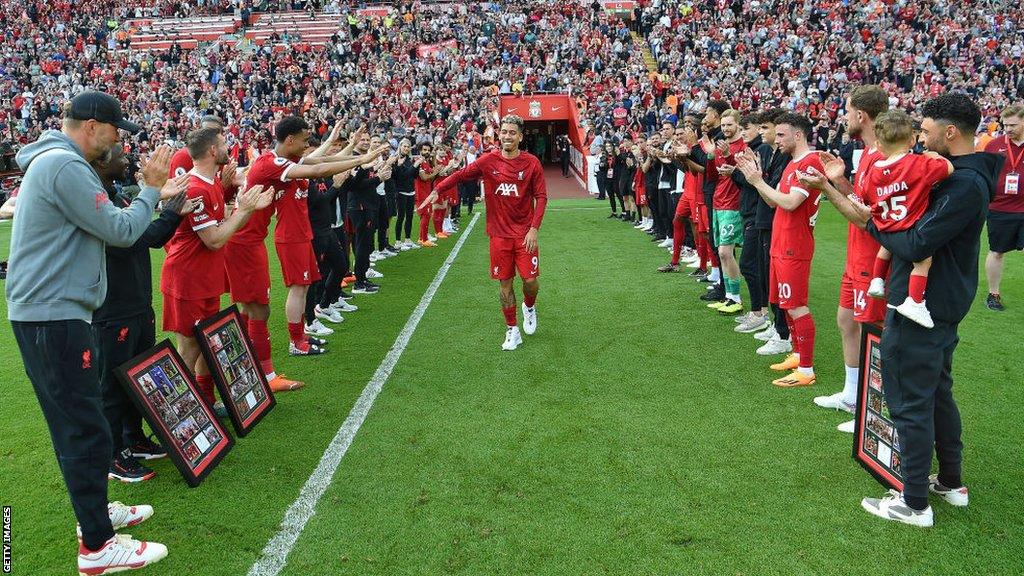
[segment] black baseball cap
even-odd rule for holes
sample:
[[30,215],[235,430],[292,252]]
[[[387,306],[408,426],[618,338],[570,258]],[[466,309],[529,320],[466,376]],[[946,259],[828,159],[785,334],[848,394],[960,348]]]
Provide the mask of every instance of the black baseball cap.
[[98,91],[87,91],[79,94],[73,98],[67,116],[72,119],[79,120],[94,120],[112,125],[136,135],[141,129],[139,126],[125,119],[119,101],[108,94]]

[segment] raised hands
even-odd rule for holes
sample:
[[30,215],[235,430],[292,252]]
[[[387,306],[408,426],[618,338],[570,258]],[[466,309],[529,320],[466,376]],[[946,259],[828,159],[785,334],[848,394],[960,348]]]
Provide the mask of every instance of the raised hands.
[[741,171],[748,182],[755,186],[759,183],[763,182],[762,169],[759,158],[749,148],[737,155],[736,160],[737,162],[736,167]]
[[[190,174],[186,173],[172,179],[166,179],[160,190],[159,197],[160,201],[165,201],[184,193],[187,189],[190,178]],[[142,178],[145,178],[144,173]]]
[[262,185],[254,185],[244,192],[240,193],[237,198],[237,205],[238,209],[250,212],[268,207],[273,200],[275,191],[273,187],[265,189]]
[[176,213],[180,216],[185,216],[193,212],[197,205],[197,201],[194,199],[189,199],[186,192],[183,191],[165,201],[163,206],[165,210],[170,210]]
[[221,169],[221,183],[224,188],[233,188],[236,184],[236,178],[238,165],[236,161],[232,160]]
[[825,174],[824,174],[813,167],[808,167],[807,171],[797,171],[796,175],[799,182],[806,187],[820,191],[825,190],[828,183],[828,179]]
[[170,167],[170,161],[173,153],[169,145],[159,145],[148,158],[142,160],[141,171],[143,178],[143,182],[147,185],[159,189],[163,187],[167,180]]
[[831,180],[836,180],[844,178],[846,169],[845,162],[828,152],[823,151],[819,151],[818,155],[825,169],[825,175]]

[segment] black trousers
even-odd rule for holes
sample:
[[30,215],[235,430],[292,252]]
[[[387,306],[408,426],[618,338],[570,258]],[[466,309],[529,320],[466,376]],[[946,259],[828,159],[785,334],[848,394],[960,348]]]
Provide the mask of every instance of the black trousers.
[[344,225],[340,226],[334,227],[331,228],[341,247],[342,265],[342,269],[346,277],[352,270],[350,258],[351,245],[348,233],[347,233]]
[[[315,284],[317,298],[314,302],[324,308],[338,301],[341,291],[341,283],[347,272],[347,256],[336,236],[332,234],[314,234],[313,247],[317,257],[321,281]],[[313,286],[309,292],[313,292]]]
[[656,189],[645,189],[645,193],[647,200],[647,205],[653,225],[652,228],[656,237],[666,237],[666,231],[663,227],[663,222],[661,217],[661,213],[663,208],[659,191]]
[[120,320],[94,324],[93,328],[98,349],[98,355],[104,411],[112,434],[112,455],[115,456],[135,442],[143,439],[142,418],[123,386],[114,373],[115,369],[134,357],[155,346],[155,312],[151,309],[144,313]]
[[[758,236],[760,246],[758,264],[760,267],[760,273],[761,285],[764,291],[766,303],[771,289],[769,285],[770,277],[769,273],[770,261],[771,229],[758,229]],[[779,308],[777,304],[770,304],[770,308],[772,312],[776,331],[781,339],[789,339],[790,336],[789,325],[786,318],[786,313]]]
[[760,241],[759,231],[754,227],[752,222],[745,223],[743,240],[739,263],[740,271],[748,288],[750,299],[750,310],[762,310],[768,305],[767,292],[767,279],[761,278],[761,268],[759,260],[763,257]]
[[369,268],[369,257],[372,250],[373,240],[373,234],[376,227],[375,218],[379,210],[354,209],[348,212],[348,217],[352,226],[353,236],[353,249],[355,260],[355,275],[358,282],[366,281],[366,273]]
[[568,151],[562,153],[560,161],[561,161],[561,168],[563,177],[569,177],[570,156]]
[[471,214],[480,190],[480,184],[478,181],[474,181],[460,186],[461,203],[467,207],[467,214]]
[[658,197],[659,210],[658,217],[660,220],[660,227],[666,237],[672,237],[674,233],[672,222],[672,218],[675,212],[676,203],[673,202],[671,189],[659,189],[656,194]]
[[375,228],[376,228],[377,246],[377,250],[383,250],[391,244],[388,239],[390,224],[390,218],[392,213],[387,196],[379,197]]
[[931,466],[933,449],[937,457],[940,477],[959,480],[961,475],[961,419],[952,391],[952,359],[959,340],[957,331],[958,325],[936,321],[933,329],[924,328],[890,308],[881,340],[882,376],[886,401],[900,440],[905,495],[909,498],[928,499],[928,478]]
[[411,239],[412,231],[413,217],[415,213],[415,196],[411,193],[407,195],[399,192],[396,197],[396,211],[397,217],[395,223],[395,233],[396,241],[407,240]]
[[84,545],[95,551],[114,534],[107,511],[108,497],[108,475],[112,451],[111,430],[104,414],[98,361],[93,329],[87,322],[79,320],[42,322],[11,322],[26,373],[32,384],[48,427],[56,456],[77,519],[82,529]]

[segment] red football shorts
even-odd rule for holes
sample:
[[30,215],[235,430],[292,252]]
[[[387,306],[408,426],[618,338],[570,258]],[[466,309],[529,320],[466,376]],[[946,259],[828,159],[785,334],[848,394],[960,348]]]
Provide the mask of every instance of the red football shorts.
[[690,201],[684,193],[680,198],[675,209],[674,217],[682,217],[686,219],[692,218],[693,212],[693,208]]
[[194,337],[193,327],[197,323],[218,313],[220,308],[220,297],[214,297],[196,300],[181,300],[165,294],[163,312],[163,330],[180,334],[190,337]]
[[842,276],[839,307],[853,310],[853,317],[855,321],[863,323],[883,323],[886,312],[886,300],[866,295],[870,280],[855,280],[845,273]]
[[694,215],[694,221],[696,225],[698,233],[708,233],[710,230],[710,222],[706,205],[697,205]]
[[281,266],[285,286],[307,286],[321,279],[317,260],[311,242],[274,242]]
[[224,247],[227,273],[230,294],[233,302],[240,303],[269,304],[269,297],[270,285],[267,250],[263,243],[237,243],[229,241]]
[[532,253],[526,251],[523,238],[511,238],[491,237],[489,243],[491,271],[492,280],[506,280],[514,277],[517,269],[521,278],[525,280],[539,277],[539,250]]
[[808,305],[809,281],[811,266],[811,260],[800,260],[772,257],[770,262],[769,285],[769,301],[778,305],[781,309],[789,310]]

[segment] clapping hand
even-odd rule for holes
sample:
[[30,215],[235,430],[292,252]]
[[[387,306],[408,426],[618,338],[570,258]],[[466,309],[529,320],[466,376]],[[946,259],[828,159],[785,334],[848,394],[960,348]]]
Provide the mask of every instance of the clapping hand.
[[159,200],[165,201],[175,197],[187,190],[190,178],[190,174],[186,173],[172,179],[166,179],[159,193]]
[[822,191],[826,189],[827,183],[827,177],[821,172],[812,166],[813,167],[808,167],[806,171],[797,171],[796,174],[798,180],[802,185],[815,190]]
[[163,187],[167,180],[170,167],[170,162],[172,155],[172,151],[169,145],[160,145],[154,151],[142,164],[141,169],[143,177],[143,182],[147,185],[159,189]]
[[748,182],[755,186],[763,181],[762,170],[759,160],[753,152],[748,149],[737,156],[737,163],[736,167],[741,171]]
[[221,169],[221,184],[225,189],[234,187],[237,174],[238,165],[236,161],[232,160]]
[[165,201],[163,206],[165,210],[170,210],[176,213],[180,216],[185,216],[193,212],[197,205],[196,199],[187,198],[187,192],[183,191],[178,194]]
[[722,157],[726,157],[730,155],[730,150],[729,143],[723,140],[718,140],[715,144],[716,151],[718,156]]
[[265,208],[272,202],[274,195],[274,188],[272,187],[266,189],[261,185],[254,185],[244,192],[238,195],[237,202],[238,209],[251,212],[257,210]]
[[827,152],[818,152],[818,155],[825,169],[825,175],[831,180],[837,180],[842,178],[845,176],[846,166],[844,161]]

